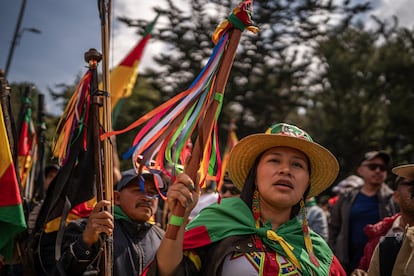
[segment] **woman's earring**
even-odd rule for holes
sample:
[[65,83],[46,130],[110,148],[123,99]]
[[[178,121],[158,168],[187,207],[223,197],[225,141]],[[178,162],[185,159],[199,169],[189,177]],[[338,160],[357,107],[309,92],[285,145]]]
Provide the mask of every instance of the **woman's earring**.
[[316,267],[320,266],[319,262],[314,253],[313,248],[312,242],[309,229],[306,215],[306,211],[305,200],[302,198],[300,202],[301,211],[302,215],[302,228],[304,235],[305,246],[307,250],[309,257],[311,261]]
[[253,194],[252,203],[252,207],[253,215],[255,220],[256,226],[258,229],[260,226],[260,196],[257,187],[257,185]]

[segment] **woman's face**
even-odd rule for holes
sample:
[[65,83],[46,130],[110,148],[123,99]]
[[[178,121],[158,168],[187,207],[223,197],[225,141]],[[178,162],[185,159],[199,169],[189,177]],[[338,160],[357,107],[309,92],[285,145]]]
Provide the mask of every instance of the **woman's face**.
[[260,194],[261,202],[261,206],[266,205],[270,206],[273,208],[289,208],[298,203],[303,196],[309,184],[309,170],[308,159],[304,153],[295,149],[287,147],[274,147],[264,152],[258,164],[256,179],[256,184]]

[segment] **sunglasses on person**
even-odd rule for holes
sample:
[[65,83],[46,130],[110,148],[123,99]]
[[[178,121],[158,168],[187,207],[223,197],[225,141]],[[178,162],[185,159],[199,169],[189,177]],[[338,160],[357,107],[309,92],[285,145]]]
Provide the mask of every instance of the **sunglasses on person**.
[[368,168],[369,170],[374,171],[378,169],[382,172],[386,171],[387,169],[387,167],[385,165],[381,164],[369,163],[371,164],[364,164],[363,166],[369,167]]
[[228,190],[232,195],[236,195],[240,194],[240,190],[237,187],[233,186],[229,186],[223,185],[221,188],[221,193],[225,194]]

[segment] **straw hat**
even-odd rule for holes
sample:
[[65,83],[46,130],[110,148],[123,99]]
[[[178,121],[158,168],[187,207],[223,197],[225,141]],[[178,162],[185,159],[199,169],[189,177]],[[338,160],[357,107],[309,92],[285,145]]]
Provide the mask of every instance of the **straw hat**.
[[392,170],[392,172],[398,176],[403,177],[410,178],[414,178],[414,164],[410,164],[406,165],[403,165],[395,167]]
[[310,136],[304,131],[296,126],[283,123],[278,123],[269,128],[266,133],[250,135],[240,140],[231,151],[227,168],[231,179],[238,188],[242,189],[247,176],[256,158],[263,152],[273,147],[282,146],[293,148],[301,151],[309,158],[311,175],[310,176],[310,190],[308,198],[319,194],[331,185],[338,175],[339,167],[337,160],[329,150],[314,142]]

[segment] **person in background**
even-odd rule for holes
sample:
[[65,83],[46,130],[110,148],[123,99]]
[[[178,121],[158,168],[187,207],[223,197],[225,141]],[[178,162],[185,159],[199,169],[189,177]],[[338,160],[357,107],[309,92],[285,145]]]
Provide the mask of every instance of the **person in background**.
[[161,177],[157,174],[143,169],[142,174],[138,175],[135,168],[122,172],[122,177],[115,187],[114,196],[114,218],[108,211],[103,211],[103,207],[108,207],[111,203],[105,200],[99,201],[88,218],[73,221],[68,225],[64,236],[62,248],[62,256],[59,263],[67,275],[81,275],[96,272],[99,261],[102,244],[101,234],[113,235],[114,252],[113,263],[113,275],[139,275],[147,264],[155,255],[164,232],[161,228],[151,222],[156,210],[158,202],[158,190],[166,188]]
[[373,224],[388,216],[391,216],[398,212],[398,207],[392,199],[393,194],[393,190],[387,186],[384,182],[387,176],[387,171],[390,161],[390,157],[385,151],[372,151],[364,154],[357,169],[357,173],[364,181],[363,185],[340,195],[338,200],[331,210],[331,218],[329,226],[329,244],[340,261],[345,268],[347,273],[351,273],[357,267],[362,256],[364,247],[368,239],[363,230],[367,224]]
[[183,218],[172,214],[167,229],[167,234],[172,224],[179,228],[177,236],[171,238],[165,234],[154,260],[142,275],[323,275],[345,275],[343,268],[323,239],[308,227],[305,215],[300,221],[296,217],[305,206],[304,200],[317,195],[330,186],[335,179],[340,168],[335,157],[326,149],[313,141],[305,131],[293,125],[281,123],[272,126],[264,133],[250,135],[239,141],[231,151],[227,168],[233,182],[241,191],[240,197],[225,198],[221,200],[220,204],[216,203],[205,208],[187,224],[190,213],[199,200],[200,188],[187,174],[180,174],[169,188],[167,196],[171,211],[180,204],[185,210]]
[[306,199],[305,203],[306,211],[306,217],[310,228],[317,233],[326,241],[328,241],[328,219],[326,214],[322,208],[318,205],[315,198],[311,196],[311,198]]
[[223,179],[223,183],[221,187],[219,192],[221,198],[238,197],[239,197],[241,192],[239,188],[238,189],[234,183],[233,183],[229,177],[227,171]]
[[397,175],[395,182],[396,190],[393,197],[399,207],[400,212],[391,217],[384,218],[383,220],[373,225],[366,225],[365,232],[369,238],[369,240],[364,249],[364,255],[361,260],[358,269],[355,269],[351,275],[356,276],[375,275],[392,275],[396,276],[409,275],[414,275],[414,173],[414,163],[393,168],[392,172]]
[[[45,177],[44,180],[44,186],[45,192],[46,192],[54,178],[55,178],[60,168],[57,164],[51,164],[47,166],[46,166],[44,170]],[[29,234],[33,231],[38,216],[43,203],[43,201],[36,203],[32,208],[32,209],[29,214],[27,224],[27,229]]]
[[[326,216],[328,223],[328,232],[329,230],[330,212],[329,204],[328,202],[330,198],[330,196],[328,195],[324,195],[319,197],[318,197],[316,201],[317,201],[318,206],[320,206],[324,212]],[[329,238],[329,235],[328,236]]]
[[330,207],[332,208],[338,200],[340,194],[343,194],[353,189],[361,187],[363,185],[364,181],[362,178],[356,175],[351,175],[340,181],[337,185],[332,188],[332,192],[334,192],[336,196],[331,197],[328,201]]
[[218,202],[218,198],[219,194],[216,191],[216,182],[212,180],[206,180],[206,182],[205,187],[202,188],[199,200],[197,204],[191,212],[190,216],[190,220],[191,219],[197,216],[201,210],[210,205],[214,203]]

